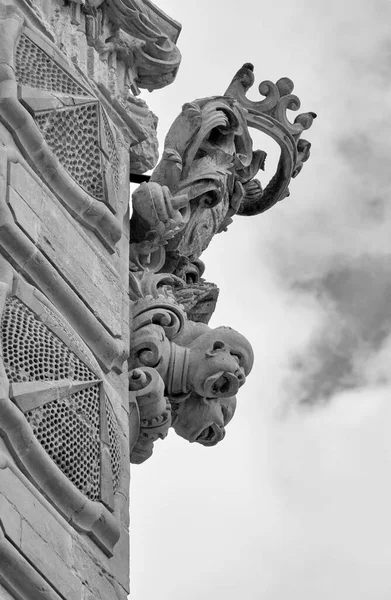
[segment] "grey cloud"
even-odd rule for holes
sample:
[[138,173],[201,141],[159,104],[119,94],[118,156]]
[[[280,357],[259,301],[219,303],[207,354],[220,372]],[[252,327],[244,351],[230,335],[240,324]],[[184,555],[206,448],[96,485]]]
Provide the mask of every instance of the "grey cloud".
[[343,390],[361,387],[367,384],[365,370],[363,366],[370,358],[380,352],[391,332],[391,315],[390,311],[391,293],[391,265],[390,256],[366,256],[350,260],[326,273],[317,279],[296,282],[295,288],[302,293],[315,294],[324,308],[326,316],[323,326],[306,348],[291,359],[292,373],[287,382],[287,387],[295,389],[298,402],[313,403],[330,399],[334,394]]

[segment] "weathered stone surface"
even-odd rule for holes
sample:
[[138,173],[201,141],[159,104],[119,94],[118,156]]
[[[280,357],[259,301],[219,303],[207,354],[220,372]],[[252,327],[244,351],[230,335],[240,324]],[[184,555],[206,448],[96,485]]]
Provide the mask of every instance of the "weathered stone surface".
[[[183,265],[186,261],[197,271],[199,258],[216,234],[226,230],[235,214],[249,216],[258,214],[270,208],[289,194],[290,179],[298,175],[310,152],[310,143],[300,138],[302,132],[312,125],[316,113],[305,113],[297,116],[293,124],[287,119],[287,109],[297,110],[300,105],[298,98],[292,94],[294,84],[286,77],[276,82],[262,82],[259,91],[267,97],[258,103],[247,99],[246,92],[254,84],[253,65],[246,63],[237,73],[224,95],[200,99],[186,104],[168,132],[161,160],[148,182],[133,193],[134,211],[131,222],[131,252],[136,271],[143,263],[156,272],[170,272],[183,277]],[[255,176],[264,164],[266,153],[261,150],[253,150],[251,128],[259,130],[273,138],[280,145],[281,154],[276,173],[264,190]],[[157,206],[168,206],[169,210],[159,212],[160,230],[156,225],[154,217]],[[182,219],[172,219],[171,212],[175,207],[180,210]],[[144,200],[140,211],[138,199],[141,194]],[[159,185],[165,201],[159,200]]]
[[0,494],[0,522],[5,534],[16,546],[20,546],[21,540],[21,525],[22,519],[20,514],[12,505],[6,498],[3,494]]
[[116,336],[121,336],[122,290],[118,274],[90,242],[86,236],[81,234],[49,194],[30,177],[19,164],[10,164],[10,183],[9,202],[18,224],[22,227],[35,243],[71,284],[77,292],[90,307],[105,326]]
[[138,175],[153,167],[157,160],[156,118],[142,99],[134,98],[140,88],[157,89],[174,80],[181,58],[176,42],[181,27],[150,2],[127,0],[126,6],[113,0],[79,2],[6,0],[0,4],[0,583],[0,597],[22,600],[126,600],[129,587],[129,428],[128,375],[124,365],[128,352],[130,322],[128,290],[129,238],[129,172]]
[[72,563],[72,540],[70,535],[58,521],[48,511],[39,501],[8,468],[1,472],[1,487],[3,496],[19,518],[24,520],[36,533],[50,547],[50,551],[55,553],[64,564],[70,566]]
[[81,600],[82,588],[82,583],[80,579],[74,575],[68,567],[53,551],[50,545],[43,540],[32,528],[25,520],[22,525],[21,550],[26,556],[46,578],[50,580],[55,588],[68,600]]
[[133,335],[129,360],[129,389],[136,397],[140,422],[140,433],[130,451],[130,460],[134,463],[142,463],[152,455],[154,442],[166,437],[169,427],[173,427],[177,434],[191,442],[197,442],[205,446],[212,446],[224,439],[226,426],[233,416],[236,406],[236,395],[253,366],[253,353],[249,342],[236,331],[227,327],[211,329],[205,324],[191,322],[177,302],[173,290],[183,285],[182,281],[174,276],[145,274],[140,280],[132,276],[134,294],[139,296],[133,308]]
[[1,600],[14,600],[14,598],[0,583],[0,596]]
[[73,567],[79,574],[84,583],[85,588],[97,600],[117,600],[117,596],[113,578],[107,573],[103,567],[99,568],[96,564],[80,546],[76,542],[73,548]]

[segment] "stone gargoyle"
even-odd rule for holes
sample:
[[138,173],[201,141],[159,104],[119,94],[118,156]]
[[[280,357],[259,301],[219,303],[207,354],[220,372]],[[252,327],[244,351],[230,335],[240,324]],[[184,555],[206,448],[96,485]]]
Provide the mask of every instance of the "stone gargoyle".
[[211,328],[203,323],[191,322],[171,291],[184,283],[175,276],[146,274],[140,280],[132,276],[140,294],[133,303],[133,332],[129,362],[129,388],[135,397],[140,418],[133,437],[134,446],[131,452],[131,462],[136,463],[142,462],[152,454],[153,442],[167,435],[169,427],[173,427],[176,433],[190,442],[197,442],[205,446],[213,446],[224,438],[226,426],[235,412],[237,391],[245,382],[253,364],[253,353],[249,342],[239,333],[228,327]]

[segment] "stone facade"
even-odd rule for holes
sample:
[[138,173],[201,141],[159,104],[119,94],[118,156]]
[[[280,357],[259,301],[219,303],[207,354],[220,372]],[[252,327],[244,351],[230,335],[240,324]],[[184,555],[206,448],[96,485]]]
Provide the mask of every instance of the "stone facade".
[[1,328],[0,387],[0,597],[21,599],[112,600],[127,598],[129,588],[129,414],[127,358],[130,344],[128,279],[129,259],[129,180],[154,166],[157,159],[156,118],[136,95],[140,88],[156,89],[172,82],[181,58],[175,43],[181,27],[148,1],[123,5],[115,2],[7,1],[0,3],[0,310]]
[[[265,99],[255,103],[246,99],[246,90],[254,83],[253,66],[247,63],[239,70],[225,94],[186,104],[169,132],[161,160],[151,177],[142,175],[157,163],[156,118],[138,97],[139,89],[155,90],[173,82],[181,60],[176,43],[181,27],[148,0],[88,0],[81,2],[54,0],[2,0],[0,7],[0,586],[0,598],[30,600],[116,600],[126,598],[129,590],[129,463],[141,463],[151,457],[155,442],[165,437],[170,427],[187,440],[211,447],[221,441],[236,406],[236,395],[251,370],[254,356],[248,340],[228,327],[209,328],[208,323],[218,297],[217,286],[204,280],[200,256],[214,235],[226,229],[235,215],[257,215],[288,195],[288,184],[309,157],[309,143],[299,137],[313,123],[314,113],[299,115],[293,124],[286,119],[286,110],[300,106],[288,79],[260,84]],[[253,151],[250,130],[252,126],[272,136],[281,146],[281,157],[276,174],[264,191],[255,177],[266,156],[261,150]],[[129,221],[129,181],[145,180],[133,194],[133,217]]]

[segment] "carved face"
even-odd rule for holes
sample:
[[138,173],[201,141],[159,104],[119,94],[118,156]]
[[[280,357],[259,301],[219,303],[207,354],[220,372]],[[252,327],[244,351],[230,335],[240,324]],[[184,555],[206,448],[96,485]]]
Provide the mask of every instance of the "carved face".
[[241,386],[245,383],[246,377],[251,370],[253,363],[253,352],[249,342],[240,334],[231,328],[221,327],[203,334],[194,340],[190,346],[190,354],[187,384],[189,388],[193,390],[200,396],[209,400],[217,398],[229,398],[235,395]]
[[195,394],[181,403],[173,406],[172,419],[172,426],[177,434],[191,442],[197,442],[205,446],[214,446],[225,437],[225,427],[232,418],[234,414],[236,406],[236,397],[208,399],[199,397]]

